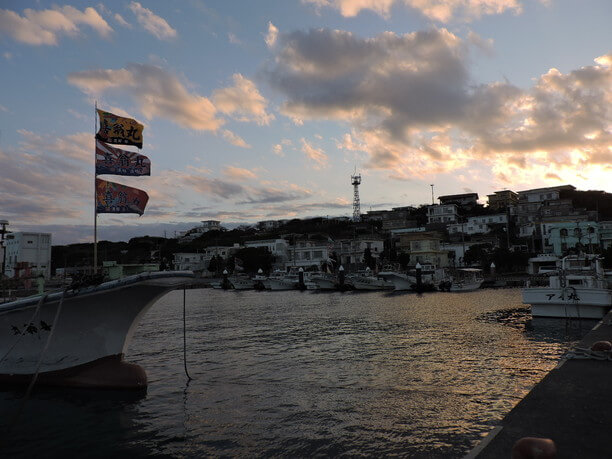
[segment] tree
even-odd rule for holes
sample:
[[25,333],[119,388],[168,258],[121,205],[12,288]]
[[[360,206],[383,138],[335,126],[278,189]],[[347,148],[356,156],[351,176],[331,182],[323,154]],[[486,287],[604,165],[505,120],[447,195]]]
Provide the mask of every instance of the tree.
[[465,253],[464,258],[464,264],[468,266],[479,265],[484,268],[488,267],[490,264],[490,258],[491,244],[475,244],[470,247]]
[[363,261],[365,265],[371,269],[374,269],[376,262],[374,258],[371,253],[371,250],[368,246],[364,251]]
[[271,254],[267,248],[263,247],[246,247],[235,252],[234,256],[231,260],[230,264],[232,264],[236,258],[242,260],[242,266],[246,272],[254,273],[261,269],[267,272],[271,271],[272,265],[276,258]]
[[211,258],[208,268],[207,268],[209,272],[214,272],[219,273],[222,269],[224,266],[224,262],[221,256],[220,255],[216,255]]

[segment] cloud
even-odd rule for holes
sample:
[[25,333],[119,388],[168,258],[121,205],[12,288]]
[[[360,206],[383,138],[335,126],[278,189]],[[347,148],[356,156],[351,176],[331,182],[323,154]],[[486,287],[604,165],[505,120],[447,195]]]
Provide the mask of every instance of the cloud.
[[138,2],[131,2],[129,6],[130,10],[134,13],[139,24],[146,30],[160,40],[166,40],[176,38],[177,34],[176,30],[169,25],[165,19],[155,14],[150,10],[144,7]]
[[120,95],[129,94],[138,104],[141,111],[147,119],[158,117],[169,119],[180,126],[196,130],[206,130],[215,131],[225,122],[217,117],[217,110],[213,104],[208,98],[189,93],[177,77],[156,66],[132,63],[125,68],[115,70],[111,69],[102,69],[71,73],[68,77],[68,81],[90,96],[100,95],[106,92],[114,92]]
[[245,142],[242,138],[231,131],[226,129],[222,131],[222,134],[223,138],[233,145],[236,146],[243,148],[252,148],[250,147],[252,146]]
[[268,31],[265,37],[265,42],[267,46],[271,48],[275,45],[278,35],[278,30],[270,21],[268,24]]
[[245,200],[237,202],[237,204],[262,204],[292,201],[308,198],[312,195],[310,190],[294,185],[286,183],[283,183],[284,186],[280,188],[276,186],[254,187],[249,187],[247,197]]
[[304,138],[301,139],[302,145],[301,151],[312,161],[314,169],[320,169],[327,165],[328,161],[328,157],[322,149],[318,149],[314,147]]
[[251,171],[247,169],[235,167],[236,166],[225,166],[223,173],[229,178],[242,180],[243,179],[253,179],[257,176]]
[[93,7],[88,7],[81,11],[71,6],[63,6],[45,10],[24,9],[22,16],[10,10],[0,9],[0,33],[4,33],[17,41],[31,45],[57,45],[60,34],[75,38],[81,33],[80,25],[85,25],[91,27],[102,37],[107,37],[114,31]]
[[242,44],[241,40],[233,33],[229,32],[231,33],[228,33],[228,40],[231,44],[235,44],[238,45]]
[[[471,44],[480,39],[473,35],[466,42],[446,29],[432,29],[403,35],[387,32],[372,38],[361,38],[345,31],[322,29],[279,34],[275,59],[265,71],[265,76],[273,89],[285,97],[280,111],[290,119],[311,120],[330,120],[349,125],[352,130],[337,144],[347,151],[362,152],[368,156],[365,167],[393,170],[393,178],[402,179],[424,178],[462,168],[467,170],[485,162],[498,172],[511,160],[517,165],[514,173],[540,167],[551,159],[541,160],[537,153],[555,153],[560,159],[560,168],[586,167],[608,156],[612,142],[611,79],[610,55],[597,57],[594,64],[563,74],[554,68],[540,77],[532,88],[522,89],[505,82],[476,85],[468,67]],[[315,160],[316,154],[304,140],[301,149]],[[535,161],[523,161],[528,157]]]
[[390,17],[392,7],[396,4],[402,4],[418,11],[429,19],[445,23],[453,21],[463,21],[468,22],[486,15],[502,14],[509,11],[517,14],[522,12],[522,3],[518,0],[357,0],[301,0],[304,3],[313,5],[319,14],[323,7],[337,9],[343,17],[354,17],[364,10],[369,10],[387,19]]
[[4,165],[0,170],[0,205],[4,218],[17,222],[35,221],[41,224],[50,221],[67,220],[84,217],[84,211],[93,200],[93,169],[92,165],[93,137],[90,133],[78,133],[63,137],[41,136],[25,130],[18,131],[22,138],[17,148],[10,150],[0,150],[0,161]]
[[[168,119],[182,127],[195,130],[217,132],[226,122],[220,115],[225,114],[236,120],[243,122],[254,122],[260,125],[266,125],[275,117],[266,111],[267,101],[259,92],[253,82],[239,74],[233,76],[234,86],[215,90],[211,99],[188,91],[186,86],[193,86],[190,82],[183,83],[174,75],[160,67],[146,64],[130,63],[125,68],[115,69],[98,69],[72,73],[68,75],[68,82],[77,87],[86,94],[93,97],[100,97],[103,93],[122,98],[131,97],[138,105],[141,112],[148,120],[156,117]],[[222,130],[221,135],[231,144],[244,148],[251,147],[243,138],[228,130]]]
[[123,27],[132,29],[132,25],[127,22],[119,13],[115,13],[114,16],[115,21],[121,25]]
[[239,121],[246,122],[255,122],[260,125],[268,125],[270,121],[274,119],[274,115],[266,113],[267,101],[258,91],[254,83],[240,74],[234,74],[233,77],[234,86],[216,90],[212,94],[213,101],[218,110],[226,114]]

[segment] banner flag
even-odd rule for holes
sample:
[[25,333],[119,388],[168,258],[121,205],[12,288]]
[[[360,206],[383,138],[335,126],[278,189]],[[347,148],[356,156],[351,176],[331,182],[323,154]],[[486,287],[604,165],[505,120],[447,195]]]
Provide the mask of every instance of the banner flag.
[[150,176],[151,163],[148,157],[135,152],[132,152],[112,147],[104,142],[96,139],[96,152],[95,171],[96,175],[106,174],[130,176]]
[[144,126],[133,119],[118,116],[109,112],[97,109],[100,122],[100,127],[96,136],[97,139],[113,144],[133,145],[141,149],[143,140],[142,133]]
[[148,194],[145,191],[120,184],[96,178],[96,213],[136,213],[142,216],[149,198]]

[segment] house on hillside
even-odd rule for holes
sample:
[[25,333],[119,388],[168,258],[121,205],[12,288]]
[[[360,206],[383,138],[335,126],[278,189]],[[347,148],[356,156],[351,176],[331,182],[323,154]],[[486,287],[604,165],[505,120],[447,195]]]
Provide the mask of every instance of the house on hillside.
[[439,268],[448,267],[449,265],[448,251],[441,249],[441,233],[430,231],[425,232],[403,233],[398,235],[399,240],[396,245],[398,253],[405,253],[409,254],[409,265],[414,267],[417,263],[424,264],[430,264]]

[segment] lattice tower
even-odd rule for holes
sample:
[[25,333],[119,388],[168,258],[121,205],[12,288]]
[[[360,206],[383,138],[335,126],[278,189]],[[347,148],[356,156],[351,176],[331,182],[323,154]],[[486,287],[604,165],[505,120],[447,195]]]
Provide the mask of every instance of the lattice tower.
[[360,205],[359,190],[359,186],[361,182],[361,174],[356,174],[351,176],[351,182],[354,188],[353,211],[353,221],[356,222],[360,221]]

